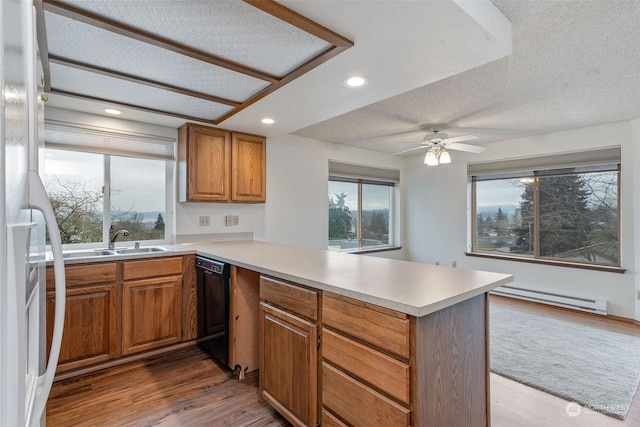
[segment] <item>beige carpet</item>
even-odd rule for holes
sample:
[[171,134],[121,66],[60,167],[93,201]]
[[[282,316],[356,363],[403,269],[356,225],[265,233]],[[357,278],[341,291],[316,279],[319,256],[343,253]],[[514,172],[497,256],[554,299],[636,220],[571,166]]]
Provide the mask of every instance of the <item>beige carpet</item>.
[[640,338],[553,319],[496,306],[490,306],[490,368],[495,373],[577,403],[584,407],[624,420],[640,382]]

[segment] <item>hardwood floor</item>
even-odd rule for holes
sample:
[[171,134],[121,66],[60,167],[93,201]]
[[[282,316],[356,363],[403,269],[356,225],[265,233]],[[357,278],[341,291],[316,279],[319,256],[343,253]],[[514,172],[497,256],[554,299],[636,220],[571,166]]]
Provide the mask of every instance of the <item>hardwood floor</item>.
[[198,347],[193,346],[162,355],[115,367],[95,373],[54,383],[47,407],[47,427],[94,426],[255,426],[287,426],[287,422],[260,398],[257,386],[257,379],[241,383],[227,374]]
[[[287,422],[260,398],[255,380],[242,383],[231,377],[209,358],[205,352],[194,346],[71,379],[56,382],[53,387],[47,409],[47,423],[48,427],[94,426],[289,426]],[[627,418],[623,421],[598,413],[583,411],[576,417],[569,417],[566,412],[567,401],[491,373],[491,417],[493,427],[545,427],[550,426],[611,427],[640,426],[640,397],[637,393]],[[640,327],[614,320],[500,297],[491,297],[491,304],[515,308],[537,314],[640,337]]]

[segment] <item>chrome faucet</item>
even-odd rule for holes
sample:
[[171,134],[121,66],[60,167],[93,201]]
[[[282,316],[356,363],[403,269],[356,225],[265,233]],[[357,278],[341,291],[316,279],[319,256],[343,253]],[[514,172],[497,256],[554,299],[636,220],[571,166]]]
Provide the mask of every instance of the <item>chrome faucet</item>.
[[123,229],[119,230],[116,232],[113,226],[114,225],[111,225],[109,231],[109,249],[114,249],[114,244],[119,235],[126,236],[124,237],[129,236],[129,231]]

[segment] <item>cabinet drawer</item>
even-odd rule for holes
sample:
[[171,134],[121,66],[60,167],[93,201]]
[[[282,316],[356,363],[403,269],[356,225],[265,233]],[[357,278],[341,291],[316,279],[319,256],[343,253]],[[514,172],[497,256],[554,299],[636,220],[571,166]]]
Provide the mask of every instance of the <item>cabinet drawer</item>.
[[323,361],[322,368],[322,402],[324,406],[353,426],[371,427],[376,426],[408,426],[410,422],[410,411],[379,393],[357,381],[343,372]]
[[[117,263],[96,263],[84,265],[68,266],[65,267],[66,288],[103,283],[115,283],[117,275]],[[54,278],[54,271],[52,267],[46,268],[46,275],[47,289],[54,289],[55,285]]]
[[170,258],[160,257],[162,258],[139,260],[141,261],[127,261],[123,263],[123,281],[132,280],[150,277],[157,277],[169,275],[177,275],[182,274],[182,257],[168,257]]
[[323,328],[322,347],[323,358],[338,366],[347,372],[359,378],[391,396],[409,405],[410,401],[410,374],[409,365],[329,330]]
[[324,408],[322,410],[322,421],[321,425],[324,427],[349,427],[341,421],[339,419],[329,412]]
[[323,324],[331,327],[363,340],[377,347],[398,355],[403,358],[408,359],[410,354],[410,322],[406,315],[386,309],[375,309],[362,304],[347,302],[346,299],[325,293],[323,297]]
[[273,279],[265,276],[261,276],[260,281],[260,298],[272,304],[299,315],[313,321],[317,321],[318,317],[318,293],[314,291]]

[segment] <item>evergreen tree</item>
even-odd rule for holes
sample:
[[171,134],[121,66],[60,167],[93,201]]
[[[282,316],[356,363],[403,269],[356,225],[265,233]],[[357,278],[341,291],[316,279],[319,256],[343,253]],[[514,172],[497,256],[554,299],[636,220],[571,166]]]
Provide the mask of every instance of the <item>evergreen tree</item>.
[[329,200],[329,239],[344,239],[349,237],[352,225],[352,219],[349,207],[345,205],[345,200],[348,194],[344,193],[339,194],[335,194],[337,201],[332,196]]
[[388,227],[386,219],[382,212],[374,211],[370,218],[368,227],[369,235],[379,240],[383,240],[383,235],[388,234]]
[[159,213],[154,226],[154,230],[159,231],[164,231],[165,227],[164,219],[163,218],[161,214],[162,213]]
[[[568,251],[589,247],[592,224],[588,202],[589,192],[581,175],[564,175],[539,178],[538,183],[538,215],[537,219],[538,251],[540,256],[552,257],[560,255]],[[521,226],[515,230],[518,236],[517,245],[522,253],[531,253],[533,246],[534,190],[533,185],[527,185],[522,195],[520,204]]]
[[495,216],[495,226],[498,236],[504,236],[507,228],[507,219],[506,215],[502,212],[501,208],[499,207],[498,211]]

